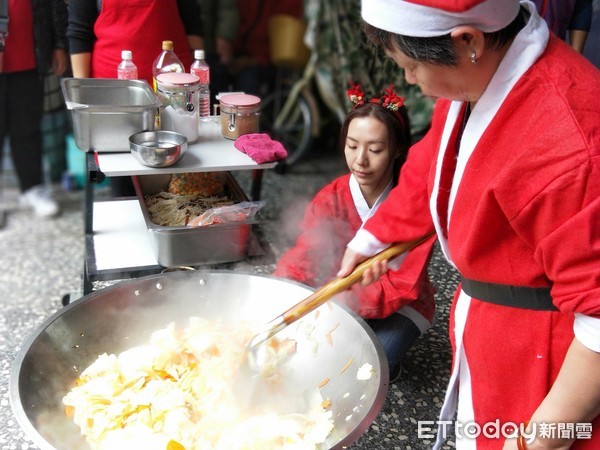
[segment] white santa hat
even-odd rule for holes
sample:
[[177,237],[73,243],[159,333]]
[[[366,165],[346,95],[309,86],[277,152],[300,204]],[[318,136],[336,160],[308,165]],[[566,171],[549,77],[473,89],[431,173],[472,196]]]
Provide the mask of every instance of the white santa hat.
[[493,32],[504,28],[516,18],[520,6],[518,0],[362,0],[362,17],[366,22],[375,27],[392,33],[416,37],[428,37],[439,36],[447,34],[460,25],[471,25],[484,32]]

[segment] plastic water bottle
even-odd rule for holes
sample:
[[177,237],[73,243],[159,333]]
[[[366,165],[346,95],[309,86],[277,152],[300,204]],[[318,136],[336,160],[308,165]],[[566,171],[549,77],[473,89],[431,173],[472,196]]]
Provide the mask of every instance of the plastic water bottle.
[[122,60],[119,64],[117,68],[117,78],[125,80],[133,80],[138,79],[138,70],[136,66],[132,60],[132,52],[129,50],[123,50],[121,53]]
[[205,55],[204,50],[195,50],[194,55],[195,60],[190,69],[190,73],[198,76],[200,80],[199,95],[199,118],[204,121],[210,117],[210,91],[209,87],[210,79],[210,70],[208,65],[205,60]]
[[169,40],[162,41],[162,51],[155,60],[153,64],[153,85],[155,92],[157,88],[156,78],[160,73],[178,72],[182,73],[185,72],[185,68],[174,51],[173,42]]

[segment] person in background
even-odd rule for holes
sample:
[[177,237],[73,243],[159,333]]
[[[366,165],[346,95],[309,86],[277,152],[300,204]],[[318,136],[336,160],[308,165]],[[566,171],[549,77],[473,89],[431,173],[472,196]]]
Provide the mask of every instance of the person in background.
[[533,0],[541,17],[545,20],[551,31],[555,32],[560,38],[568,42],[574,50],[582,54],[583,52],[592,21],[593,5],[592,0]]
[[[273,275],[295,280],[313,287],[319,287],[334,277],[342,258],[346,245],[363,224],[385,200],[394,185],[411,143],[409,120],[403,99],[397,96],[391,87],[379,98],[367,99],[357,84],[347,94],[356,105],[347,115],[342,125],[340,142],[350,173],[336,179],[319,191],[307,207],[300,227],[301,231],[294,246],[280,258]],[[390,271],[376,283],[366,286],[357,284],[336,297],[365,318],[382,343],[388,362],[391,382],[398,379],[406,352],[431,325],[435,313],[434,290],[428,278],[427,269],[435,239],[412,250],[404,257],[397,270]]]
[[[44,76],[44,104],[42,122],[42,145],[45,164],[45,170],[46,180],[55,185],[61,185],[63,189],[68,190],[71,186],[66,182],[67,162],[67,136],[71,129],[69,113],[66,107],[64,96],[61,89],[61,77],[55,75],[50,71]],[[67,78],[70,74],[69,70],[62,75]]]
[[[162,40],[172,40],[175,52],[188,72],[193,60],[193,50],[203,48],[202,27],[199,7],[196,0],[150,0],[143,2],[132,0],[79,0],[69,2],[67,36],[69,41],[72,69],[74,78],[117,78],[117,67],[121,60],[121,50],[132,50],[133,60],[138,69],[138,76],[153,86],[153,62],[162,50]],[[135,196],[135,191],[130,177],[111,177],[110,182],[113,196]]]
[[[425,94],[437,97],[430,131],[410,151],[396,188],[349,243],[337,276],[346,276],[357,263],[396,242],[411,241],[435,230],[444,255],[463,277],[452,304],[449,328],[453,352],[451,376],[439,419],[440,427],[434,449],[441,448],[449,430],[443,423],[484,428],[488,425],[500,427],[497,432],[464,433],[465,428],[456,428],[456,449],[483,450],[600,449],[600,271],[600,104],[597,99],[600,88],[600,71],[550,31],[532,2],[513,0],[457,0],[449,3],[436,0],[363,0],[362,11],[367,37],[404,69],[407,81],[418,84]],[[372,265],[364,274],[363,282],[369,284],[386,271],[386,263]]]
[[216,95],[220,92],[226,92],[231,90],[232,81],[229,73],[228,66],[233,57],[233,43],[238,29],[239,19],[236,0],[198,0],[202,17],[204,45],[206,61],[209,65],[211,73],[210,80],[211,105],[216,104]]
[[66,33],[67,21],[67,10],[64,0],[8,0],[8,32],[5,37],[2,66],[0,76],[0,143],[4,142],[5,137],[9,137],[13,164],[17,175],[21,192],[20,202],[23,206],[30,207],[38,217],[49,217],[56,216],[60,210],[59,206],[43,183],[43,154],[41,124],[43,109],[44,94],[43,77],[50,70],[57,75],[62,75],[68,68],[68,58]]
[[196,0],[151,0],[144,2],[129,0],[79,0],[69,2],[67,32],[73,75],[77,78],[117,78],[117,67],[121,60],[121,51],[126,49],[132,51],[140,79],[145,79],[152,86],[153,82],[152,64],[162,50],[162,40],[173,40],[175,52],[188,71],[193,61],[193,50],[203,48],[203,33],[199,7]]
[[272,84],[275,70],[271,63],[270,54],[269,29],[269,19],[275,14],[287,14],[299,18],[303,18],[304,8],[304,0],[237,0],[237,7],[240,21],[234,44],[234,56],[228,68],[234,80],[234,90],[263,97]]
[[598,68],[600,69],[600,0],[593,0],[592,22],[590,28],[586,41],[586,45],[584,49],[584,56]]

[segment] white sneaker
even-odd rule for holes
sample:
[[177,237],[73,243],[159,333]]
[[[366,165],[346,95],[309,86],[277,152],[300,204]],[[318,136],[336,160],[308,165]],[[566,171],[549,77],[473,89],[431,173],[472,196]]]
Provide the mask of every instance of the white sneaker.
[[23,206],[32,208],[36,216],[44,218],[52,217],[58,214],[60,209],[58,204],[51,196],[50,192],[42,184],[31,188],[25,192],[20,197],[20,204]]

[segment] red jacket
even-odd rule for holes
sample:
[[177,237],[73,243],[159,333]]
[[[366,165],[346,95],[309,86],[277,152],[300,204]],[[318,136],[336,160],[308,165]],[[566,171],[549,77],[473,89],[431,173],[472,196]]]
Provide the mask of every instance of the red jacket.
[[[294,247],[287,251],[278,262],[274,275],[292,279],[314,287],[319,287],[334,277],[339,267],[347,244],[361,226],[362,221],[356,209],[349,185],[350,174],[337,178],[318,193],[306,208],[304,218],[300,225],[301,232]],[[429,241],[410,251],[397,271],[390,271],[377,282],[367,286],[356,284],[348,291],[338,297],[364,318],[383,318],[408,305],[418,312],[430,323],[433,319],[435,308],[433,293],[427,274],[427,269],[434,240]]]
[[[459,413],[461,404],[471,407],[474,418],[480,425],[493,421],[522,423],[528,420],[551,388],[574,336],[575,314],[600,319],[600,145],[598,93],[600,89],[599,71],[556,37],[551,36],[547,46],[533,62],[526,55],[537,41],[517,38],[502,62],[502,75],[493,79],[473,110],[462,139],[457,171],[452,187],[448,235],[439,234],[440,244],[446,255],[463,276],[474,280],[515,286],[551,287],[552,301],[560,311],[542,311],[498,305],[467,296],[459,290],[453,307],[449,331],[455,352],[454,371],[461,365]],[[365,225],[365,229],[381,242],[410,240],[430,230],[446,212],[437,210],[436,197],[443,194],[437,187],[443,153],[455,150],[443,144],[459,108],[458,102],[438,101],[428,136],[413,147],[403,168],[399,185]],[[600,449],[600,418],[596,418],[590,439],[579,439],[572,449]],[[479,436],[477,449],[502,449],[503,440]],[[524,70],[513,86],[505,79]],[[465,370],[460,354],[469,364]]]

